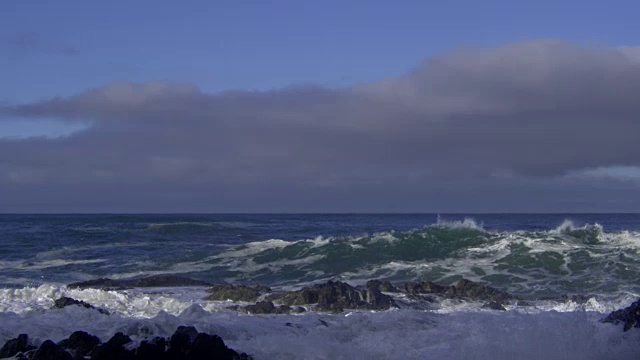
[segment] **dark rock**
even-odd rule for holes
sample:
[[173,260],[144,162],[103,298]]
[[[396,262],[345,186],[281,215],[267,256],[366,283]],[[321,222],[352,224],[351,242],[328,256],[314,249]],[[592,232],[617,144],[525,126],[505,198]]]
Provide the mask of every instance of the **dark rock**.
[[194,340],[193,345],[188,351],[186,359],[189,360],[202,360],[209,359],[232,360],[240,358],[240,354],[226,346],[221,338],[216,335],[211,335],[204,333],[199,333]]
[[373,280],[369,280],[366,284],[366,288],[371,289],[376,289],[382,292],[398,292],[398,289],[392,285],[389,281]]
[[449,298],[482,301],[486,301],[503,303],[515,298],[511,295],[489,286],[479,284],[466,279],[460,279],[457,284],[449,287],[445,293],[445,296]]
[[54,304],[54,308],[62,308],[73,305],[76,305],[84,307],[88,309],[93,309],[101,313],[108,315],[108,311],[94,307],[94,306],[83,301],[67,297],[60,297],[62,298],[57,299]]
[[171,337],[169,342],[170,346],[167,352],[168,358],[173,359],[185,359],[188,351],[191,345],[198,333],[195,327],[189,326],[179,326]]
[[134,352],[125,349],[123,345],[130,343],[131,339],[127,336],[120,332],[118,332],[106,343],[96,347],[92,353],[91,360],[110,360],[114,359],[125,360],[134,360]]
[[174,287],[197,286],[207,286],[212,285],[205,281],[197,280],[179,276],[171,275],[156,275],[147,277],[124,279],[117,279],[101,278],[82,282],[78,282],[70,284],[66,287],[73,288],[92,288],[110,290],[120,290],[129,288],[144,287]]
[[61,340],[58,344],[61,347],[68,350],[73,354],[75,358],[80,358],[81,356],[85,356],[91,352],[100,342],[99,338],[97,337],[82,331],[76,331],[70,335],[68,339]]
[[323,284],[319,284],[296,291],[275,294],[268,298],[271,300],[280,300],[286,305],[290,306],[295,305],[304,305],[315,304],[314,309],[318,311],[341,312],[346,309],[384,310],[393,307],[397,307],[394,300],[389,296],[381,293],[381,291],[375,288],[358,289],[346,283],[329,281]]
[[494,310],[501,311],[506,311],[506,309],[501,302],[493,301],[492,302],[486,303],[481,308]]
[[35,349],[36,347],[28,344],[28,335],[24,334],[20,334],[18,337],[7,341],[4,345],[0,350],[0,358],[5,358],[12,357],[21,352],[24,352]]
[[443,295],[447,291],[447,287],[436,284],[432,282],[427,282],[421,281],[419,282],[407,282],[402,284],[401,291],[405,292],[406,294],[414,297],[418,295],[427,294]]
[[47,340],[41,344],[41,346],[32,354],[31,360],[74,360],[71,354],[50,340]]
[[165,353],[166,349],[166,342],[164,338],[156,337],[151,340],[143,340],[140,344],[136,350],[136,360],[169,360],[169,356]]
[[[290,313],[294,310],[289,306],[285,305],[281,305],[277,307],[270,301],[260,301],[254,305],[250,305],[243,307],[239,309],[250,314],[286,314]],[[295,310],[299,311],[298,306]]]
[[608,316],[601,320],[603,322],[618,324],[622,322],[624,325],[624,332],[628,331],[634,327],[640,328],[640,299],[629,306],[629,307],[611,312]]
[[255,286],[225,284],[223,285],[213,285],[207,292],[211,294],[204,300],[221,301],[229,300],[234,301],[255,302],[262,294],[271,292],[270,288],[261,285]]

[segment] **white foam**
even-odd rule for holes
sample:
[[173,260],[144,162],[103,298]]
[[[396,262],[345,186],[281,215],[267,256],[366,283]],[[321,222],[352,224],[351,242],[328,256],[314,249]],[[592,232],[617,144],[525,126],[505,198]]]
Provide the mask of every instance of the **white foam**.
[[300,315],[244,315],[229,311],[210,312],[197,305],[191,305],[175,316],[163,311],[151,318],[134,318],[117,315],[106,316],[90,310],[74,307],[42,313],[31,312],[20,315],[0,312],[0,344],[20,333],[27,333],[38,342],[48,338],[57,341],[80,329],[96,335],[105,341],[118,330],[137,339],[147,336],[168,336],[180,325],[190,325],[201,331],[220,335],[228,346],[250,354],[257,359],[475,359],[599,359],[629,359],[637,356],[640,331],[623,332],[622,327],[598,322],[602,314],[588,311],[527,313],[516,311],[499,312],[487,311],[460,311],[444,314],[432,311],[398,310],[379,312],[354,312],[338,315],[311,313]]
[[483,225],[478,223],[472,218],[467,217],[460,221],[459,220],[453,221],[449,221],[443,220],[438,216],[437,222],[435,226],[448,228],[455,229],[471,229],[475,230],[484,231]]

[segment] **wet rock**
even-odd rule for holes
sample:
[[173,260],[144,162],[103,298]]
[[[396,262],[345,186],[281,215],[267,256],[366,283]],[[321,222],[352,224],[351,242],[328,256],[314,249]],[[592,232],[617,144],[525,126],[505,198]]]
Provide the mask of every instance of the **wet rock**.
[[285,305],[281,305],[277,307],[270,301],[261,301],[253,305],[249,305],[238,309],[251,314],[289,314],[294,310],[289,306]]
[[113,359],[126,360],[134,360],[134,352],[125,349],[123,345],[130,343],[131,339],[127,336],[120,332],[118,332],[106,343],[96,347],[92,353],[91,360],[109,360]]
[[601,320],[602,322],[618,324],[623,322],[624,326],[623,331],[630,331],[629,330],[634,327],[640,328],[640,299],[626,308],[611,312],[608,316]]
[[74,360],[71,354],[50,340],[47,340],[41,344],[41,346],[32,354],[31,360]]
[[80,358],[90,353],[100,342],[99,338],[83,331],[76,331],[69,336],[69,338],[62,340],[58,343],[59,346],[70,351],[74,356],[74,358]]
[[239,359],[240,355],[233,350],[227,347],[219,336],[215,335],[211,335],[204,333],[200,333],[196,335],[193,345],[189,350],[187,354],[187,360],[213,359],[212,358],[228,360]]
[[341,312],[348,309],[385,310],[393,307],[397,307],[394,300],[389,296],[381,293],[381,291],[375,288],[358,289],[346,283],[329,281],[327,283],[314,285],[313,287],[307,287],[297,291],[287,292],[280,294],[275,294],[268,299],[273,300],[280,300],[286,305],[290,306],[295,305],[308,305],[315,304],[313,308],[318,311]]
[[213,285],[207,292],[211,294],[204,300],[219,301],[224,301],[229,300],[233,301],[254,302],[263,294],[271,292],[271,289],[265,286],[257,285],[259,286],[251,286],[239,285],[226,284],[222,285]]
[[168,357],[171,359],[186,359],[186,355],[193,341],[198,333],[194,326],[179,326],[171,337],[169,343],[169,349],[167,352]]
[[483,309],[487,309],[501,311],[506,311],[506,309],[501,302],[493,301],[492,302],[486,303],[482,306]]
[[135,356],[136,360],[171,360],[165,352],[166,350],[166,342],[164,338],[156,337],[150,340],[143,340],[137,348],[135,352]]
[[20,334],[18,337],[7,341],[4,345],[0,350],[0,358],[6,358],[15,356],[19,353],[24,352],[35,349],[36,347],[28,344],[28,335],[24,334]]
[[388,281],[374,280],[369,280],[366,284],[366,288],[371,289],[376,289],[382,292],[398,292],[398,289],[394,286]]
[[495,302],[504,303],[515,298],[511,295],[489,286],[479,284],[466,279],[460,279],[456,285],[448,287],[444,295],[449,298],[470,300]]
[[97,308],[90,304],[83,301],[74,299],[69,297],[62,297],[54,301],[54,308],[58,308],[60,309],[68,306],[75,305],[81,306],[88,309],[92,309],[104,314],[108,315],[109,314],[107,310]]
[[99,338],[81,331],[74,332],[68,339],[63,340],[56,344],[49,340],[45,341],[36,351],[34,347],[27,345],[28,336],[23,334],[18,337],[7,342],[0,352],[0,357],[12,357],[16,359],[45,360],[58,360],[87,359],[89,354],[92,360],[188,360],[211,359],[236,360],[253,360],[250,356],[244,353],[239,353],[232,349],[227,347],[219,336],[202,333],[198,333],[195,327],[179,326],[171,337],[168,345],[165,338],[159,337],[143,340],[134,350],[130,338],[122,333],[117,333],[106,343],[98,345]]
[[197,286],[210,286],[211,284],[205,281],[197,280],[179,276],[171,275],[155,275],[153,276],[125,279],[117,279],[101,278],[82,282],[78,282],[67,285],[68,288],[92,288],[108,290],[121,290],[130,288],[149,287],[174,287]]
[[442,295],[446,292],[448,288],[444,286],[431,282],[419,281],[421,282],[407,282],[401,285],[401,291],[409,295],[414,297],[418,295],[429,294]]

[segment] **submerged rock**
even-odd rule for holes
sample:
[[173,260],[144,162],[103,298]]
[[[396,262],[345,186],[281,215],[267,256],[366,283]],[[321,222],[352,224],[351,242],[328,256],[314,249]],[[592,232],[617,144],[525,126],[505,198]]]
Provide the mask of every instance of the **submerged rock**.
[[213,285],[207,292],[211,294],[204,300],[221,301],[229,300],[233,301],[254,302],[263,294],[272,292],[269,287],[259,285],[257,286],[251,286],[239,285],[226,284],[222,285]]
[[92,288],[108,290],[121,290],[130,288],[147,287],[175,287],[198,286],[210,286],[211,284],[205,281],[197,280],[185,277],[170,275],[155,275],[153,276],[125,279],[117,279],[101,278],[82,282],[78,282],[67,285],[70,288]]
[[637,300],[628,307],[626,308],[611,312],[608,316],[603,319],[602,318],[602,322],[618,324],[620,323],[624,323],[624,327],[623,329],[625,332],[629,330],[634,327],[640,328],[640,300]]
[[19,334],[18,337],[7,341],[4,345],[0,350],[0,358],[5,358],[12,357],[20,353],[26,352],[37,348],[32,345],[28,344],[28,334]]
[[88,309],[92,309],[104,314],[108,315],[109,314],[107,310],[97,308],[90,304],[83,301],[74,299],[69,297],[62,297],[54,301],[54,308],[58,308],[60,309],[68,306],[75,305],[83,307]]
[[289,306],[296,305],[310,305],[314,304],[313,309],[318,311],[341,312],[348,309],[384,310],[397,306],[394,300],[390,296],[383,294],[379,289],[374,287],[361,289],[356,288],[344,282],[338,282],[328,281],[327,283],[319,284],[296,291],[287,292],[270,296],[269,300],[278,300]]

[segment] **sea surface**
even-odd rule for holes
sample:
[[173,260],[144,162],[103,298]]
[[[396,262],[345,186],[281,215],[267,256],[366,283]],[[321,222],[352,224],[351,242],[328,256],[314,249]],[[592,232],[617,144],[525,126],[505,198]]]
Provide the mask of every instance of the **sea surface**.
[[[219,334],[229,346],[262,359],[639,359],[640,329],[623,332],[622,327],[598,321],[609,312],[626,306],[640,297],[640,214],[298,214],[106,215],[0,215],[0,344],[25,332],[37,341],[63,339],[76,330],[85,330],[106,340],[119,330],[137,339],[170,335],[178,325],[193,325],[200,331]],[[512,304],[504,311],[486,310],[478,303],[453,300],[377,312],[357,311],[335,314],[309,312],[301,315],[246,315],[227,309],[229,302],[205,301],[206,287],[144,288],[122,290],[70,289],[65,284],[104,277],[120,279],[164,274],[178,275],[214,283],[261,284],[284,291],[336,279],[356,286],[374,278],[398,282],[424,280],[450,286],[462,278],[483,283],[521,298],[524,305]],[[52,309],[53,301],[62,296],[70,296],[109,311],[110,315],[78,307]],[[561,301],[563,295],[586,295],[587,302]]]

